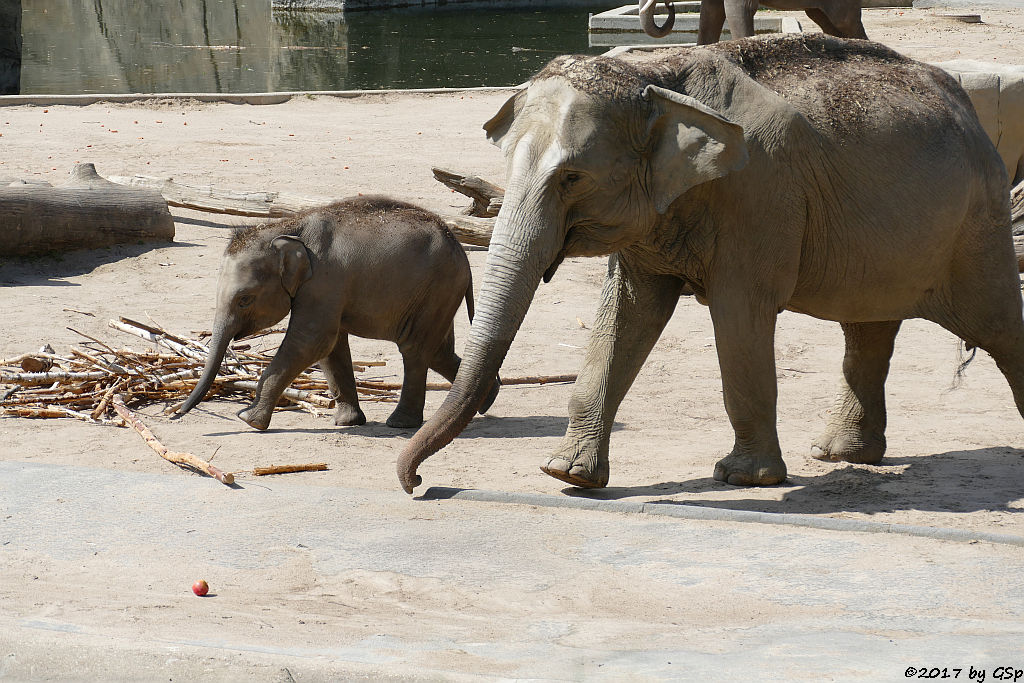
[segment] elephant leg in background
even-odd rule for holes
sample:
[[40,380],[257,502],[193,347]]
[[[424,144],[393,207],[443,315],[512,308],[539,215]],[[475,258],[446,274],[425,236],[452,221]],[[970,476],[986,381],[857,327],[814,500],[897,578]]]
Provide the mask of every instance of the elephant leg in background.
[[342,426],[362,425],[366,423],[366,418],[360,407],[352,363],[347,333],[342,332],[339,336],[333,350],[324,358],[320,360],[320,366],[325,375],[329,389],[336,402],[335,425]]
[[295,330],[301,326],[296,323],[296,319],[308,319],[309,315],[304,315],[293,308],[289,329],[281,345],[270,364],[263,373],[258,383],[254,400],[249,406],[238,413],[238,417],[254,428],[264,431],[269,425],[273,411],[283,392],[300,373],[330,354],[338,340],[338,332],[336,328],[330,329],[325,326],[304,329],[300,332]]
[[609,478],[608,452],[610,435],[617,409],[671,316],[680,297],[683,281],[673,277],[634,273],[621,258],[613,256],[609,262],[609,269],[584,363],[574,387],[569,406],[569,425],[560,446],[541,469],[552,477],[580,487],[595,488],[606,486]]
[[698,29],[697,45],[717,43],[720,39],[726,18],[724,0],[701,0]]
[[815,441],[812,448],[812,456],[821,460],[874,464],[882,460],[886,447],[885,430],[886,426],[885,383],[896,337],[902,321],[842,324],[846,348],[843,363],[843,379],[824,434]]
[[868,39],[861,20],[859,3],[855,5],[848,2],[831,2],[824,5],[825,9],[813,8],[805,8],[806,15],[820,27],[824,33],[838,37]]
[[[429,368],[441,375],[450,382],[454,383],[461,361],[460,357],[455,353],[455,346],[454,325],[451,325],[440,347],[429,364]],[[478,414],[484,414],[492,405],[500,389],[500,381],[496,377],[496,382],[478,409]]]
[[387,426],[394,428],[419,428],[423,421],[427,373],[429,364],[421,346],[411,343],[399,346],[403,361],[403,380],[398,404],[386,421]]
[[765,486],[780,483],[786,479],[786,467],[781,455],[776,422],[777,380],[775,368],[774,337],[778,306],[764,297],[751,295],[752,289],[735,289],[709,293],[709,305],[714,329],[723,385],[725,408],[735,433],[735,442],[731,453],[716,464],[713,479],[741,486]]
[[756,0],[724,0],[725,14],[727,18],[732,39],[751,37],[755,35],[754,16],[760,4]]

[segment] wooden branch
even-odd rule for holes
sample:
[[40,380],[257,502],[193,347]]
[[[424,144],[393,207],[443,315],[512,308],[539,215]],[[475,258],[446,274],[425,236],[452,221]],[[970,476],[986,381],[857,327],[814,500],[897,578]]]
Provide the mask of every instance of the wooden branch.
[[127,408],[120,394],[116,394],[112,400],[112,404],[115,410],[144,440],[150,448],[163,458],[177,465],[196,469],[210,476],[227,485],[234,483],[234,476],[230,473],[225,473],[209,463],[200,459],[189,453],[182,453],[172,452],[159,442],[153,434],[131,410]]
[[131,188],[109,182],[98,175],[93,164],[79,164],[72,168],[69,181],[57,187],[23,184],[0,187],[0,256],[23,256],[144,241],[172,242],[174,235],[174,222],[162,197],[156,192],[141,188]]
[[[520,377],[501,377],[501,386],[536,384],[540,385],[556,383],[566,383],[575,382],[577,378],[576,374],[526,376]],[[356,380],[357,388],[361,390],[367,390],[372,392],[401,390],[402,383],[381,382],[370,380]],[[427,390],[447,391],[451,389],[451,384],[447,382],[429,382],[425,385]]]
[[109,176],[108,180],[125,186],[155,190],[160,193],[169,205],[176,206],[212,213],[257,217],[275,218],[289,216],[308,208],[328,203],[328,200],[308,198],[279,192],[228,190],[215,188],[211,185],[193,186],[176,182],[172,179],[141,175],[129,176]]
[[256,476],[262,476],[275,474],[288,473],[311,471],[324,471],[328,469],[327,463],[312,463],[314,464],[280,465],[254,468],[252,472]]
[[208,353],[193,348],[186,343],[181,343],[165,333],[157,333],[134,321],[123,318],[119,321],[109,320],[108,325],[113,328],[141,338],[169,349],[181,355],[204,363]]
[[456,172],[434,167],[432,172],[436,180],[448,187],[471,198],[474,202],[464,213],[469,216],[482,217],[495,217],[500,210],[504,193],[504,189],[479,177],[460,174]]
[[577,378],[577,374],[564,374],[560,375],[535,376],[513,377],[509,378],[501,377],[501,386],[516,385],[536,384],[541,385],[555,383],[566,383],[575,382]]
[[25,385],[46,384],[64,381],[83,381],[98,380],[110,377],[112,373],[103,371],[88,372],[51,371],[38,373],[0,373],[0,383],[8,383]]
[[[307,402],[322,408],[334,408],[336,404],[334,400],[313,393],[309,391],[286,388],[281,395],[290,400]],[[225,388],[234,389],[238,389],[246,391],[256,391],[258,383],[256,381],[242,380],[231,380],[221,383]]]

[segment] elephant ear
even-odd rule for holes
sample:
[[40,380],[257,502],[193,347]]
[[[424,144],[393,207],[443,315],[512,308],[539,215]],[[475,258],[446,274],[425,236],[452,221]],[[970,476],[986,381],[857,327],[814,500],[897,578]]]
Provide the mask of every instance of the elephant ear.
[[308,253],[305,246],[297,236],[283,235],[274,239],[271,244],[278,254],[279,258],[279,270],[283,286],[288,293],[293,298],[301,285],[312,277],[312,270]]
[[652,104],[653,111],[648,130],[648,147],[653,199],[658,213],[663,215],[676,199],[691,188],[745,167],[749,158],[742,127],[730,121],[722,115],[694,98],[658,86],[648,85],[642,96]]
[[507,100],[495,115],[483,125],[488,139],[494,145],[501,147],[503,138],[505,137],[516,117],[520,112],[525,104],[526,90],[521,90]]

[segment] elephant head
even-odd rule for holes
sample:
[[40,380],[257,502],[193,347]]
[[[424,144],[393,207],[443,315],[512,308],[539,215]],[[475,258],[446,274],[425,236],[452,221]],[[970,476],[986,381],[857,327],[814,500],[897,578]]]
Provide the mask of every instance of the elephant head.
[[468,423],[489,388],[528,309],[540,280],[549,281],[564,257],[609,255],[651,237],[671,204],[691,188],[744,166],[748,155],[741,128],[693,98],[647,83],[629,64],[606,58],[560,57],[544,68],[525,90],[513,96],[484,127],[489,139],[503,150],[506,162],[507,191],[492,236],[472,327],[457,378],[441,407],[410,441],[398,460],[398,475],[407,493],[421,482],[415,470],[423,460],[450,442]]
[[266,226],[257,226],[237,232],[226,249],[218,282],[216,298],[217,302],[212,337],[209,344],[209,354],[202,374],[196,386],[187,399],[178,409],[177,415],[184,415],[203,399],[211,387],[231,341],[244,337],[271,326],[283,319],[289,312],[292,300],[301,284],[311,277],[312,269],[309,254],[301,240],[296,236],[267,234]]
[[673,3],[668,0],[663,0],[668,12],[667,19],[663,25],[658,26],[655,20],[655,12],[657,0],[639,0],[639,15],[642,27],[645,33],[650,36],[656,38],[662,38],[669,35],[674,25],[675,17],[675,11]]

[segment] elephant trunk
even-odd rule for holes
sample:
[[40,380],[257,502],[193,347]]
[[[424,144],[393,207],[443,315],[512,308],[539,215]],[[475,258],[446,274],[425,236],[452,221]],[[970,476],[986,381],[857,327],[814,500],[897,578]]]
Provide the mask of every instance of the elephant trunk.
[[212,386],[233,336],[231,332],[223,325],[217,325],[210,343],[208,355],[203,372],[196,386],[186,400],[176,411],[177,416],[184,415],[202,401]]
[[655,20],[655,11],[657,0],[639,0],[639,15],[644,32],[648,35],[655,38],[662,38],[668,36],[674,26],[675,16],[675,11],[673,3],[668,0],[663,0],[668,12],[667,19],[663,25],[658,26]]
[[427,458],[448,444],[466,427],[492,387],[495,377],[526,314],[542,275],[555,258],[562,244],[561,231],[544,229],[551,226],[538,222],[536,213],[513,208],[515,204],[506,203],[496,223],[491,240],[484,274],[469,337],[457,376],[442,405],[412,438],[398,459],[397,470],[402,487],[409,494],[422,482],[416,468]]

